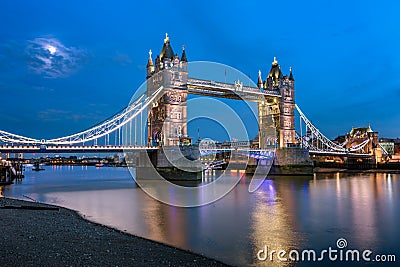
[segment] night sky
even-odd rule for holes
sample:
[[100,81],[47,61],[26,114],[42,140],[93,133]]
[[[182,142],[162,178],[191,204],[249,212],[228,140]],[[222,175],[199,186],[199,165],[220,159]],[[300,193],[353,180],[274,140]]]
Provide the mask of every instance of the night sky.
[[317,127],[330,138],[349,132],[352,126],[357,127],[369,125],[383,137],[400,137],[399,121],[400,77],[400,19],[398,15],[400,4],[392,1],[262,1],[258,3],[206,1],[162,2],[150,1],[0,1],[0,129],[10,132],[36,138],[51,138],[70,134],[87,128],[110,116],[128,104],[135,90],[144,82],[148,51],[152,48],[154,56],[160,53],[165,33],[169,33],[174,51],[180,54],[182,45],[185,45],[189,62],[202,60],[224,63],[241,71],[256,81],[259,68],[265,79],[275,55],[285,75],[289,73],[289,66],[293,67],[297,103]]

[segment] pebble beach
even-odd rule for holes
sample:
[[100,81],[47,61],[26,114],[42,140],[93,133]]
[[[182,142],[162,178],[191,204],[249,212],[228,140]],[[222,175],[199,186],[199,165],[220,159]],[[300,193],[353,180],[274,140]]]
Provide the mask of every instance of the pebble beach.
[[2,197],[0,201],[0,224],[2,228],[0,256],[0,266],[228,266],[220,262],[186,251],[129,234],[98,224],[86,220],[76,212],[68,209],[40,203],[19,200]]

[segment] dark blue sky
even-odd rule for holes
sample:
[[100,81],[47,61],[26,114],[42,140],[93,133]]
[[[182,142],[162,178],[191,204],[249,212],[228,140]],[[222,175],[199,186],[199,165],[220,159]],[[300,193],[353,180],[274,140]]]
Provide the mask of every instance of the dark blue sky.
[[398,17],[399,4],[394,1],[262,1],[257,3],[208,1],[160,2],[154,1],[51,1],[0,1],[0,129],[37,138],[47,138],[65,135],[87,128],[108,117],[127,105],[133,93],[144,80],[148,49],[152,49],[155,55],[160,53],[165,32],[169,33],[174,51],[180,53],[182,44],[186,46],[188,59],[220,62],[238,69],[256,79],[258,68],[266,76],[275,55],[286,74],[292,65],[296,82],[296,102],[317,127],[331,138],[349,131],[352,126],[362,126],[370,124],[374,130],[387,137],[399,137],[400,63],[400,21]]

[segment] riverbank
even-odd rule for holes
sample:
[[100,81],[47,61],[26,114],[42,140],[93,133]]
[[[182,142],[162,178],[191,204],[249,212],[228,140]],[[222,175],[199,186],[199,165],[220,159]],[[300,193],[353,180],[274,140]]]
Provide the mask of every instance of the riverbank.
[[0,239],[0,266],[226,266],[220,262],[183,250],[135,236],[85,220],[76,212],[68,209],[50,205],[1,197],[0,202],[0,225],[2,232]]
[[385,173],[396,174],[400,174],[400,170],[373,169],[363,170],[355,170],[340,168],[331,168],[315,167],[314,169],[314,173],[358,173]]

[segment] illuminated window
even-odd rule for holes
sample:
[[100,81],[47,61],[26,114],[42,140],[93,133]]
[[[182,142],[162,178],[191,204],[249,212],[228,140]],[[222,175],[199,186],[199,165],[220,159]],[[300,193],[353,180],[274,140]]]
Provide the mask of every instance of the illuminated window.
[[291,127],[291,122],[289,121],[284,121],[284,127]]

